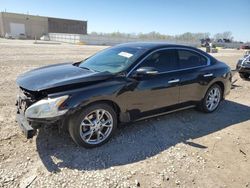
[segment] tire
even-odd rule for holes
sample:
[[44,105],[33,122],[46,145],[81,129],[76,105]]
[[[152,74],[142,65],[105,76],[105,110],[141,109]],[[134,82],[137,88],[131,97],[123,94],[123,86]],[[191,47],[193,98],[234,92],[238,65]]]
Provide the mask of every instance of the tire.
[[246,73],[239,73],[240,77],[245,80],[250,79],[249,76],[250,78],[250,74]]
[[[69,131],[70,135],[74,141],[77,145],[82,146],[86,148],[92,148],[100,146],[106,143],[112,136],[115,132],[117,128],[117,115],[113,108],[109,105],[105,103],[97,103],[92,105],[91,105],[81,110],[72,116],[69,121]],[[96,115],[99,114],[98,116]]]
[[[208,89],[204,97],[200,103],[199,106],[199,110],[206,113],[211,113],[215,111],[218,108],[223,97],[223,92],[221,86],[217,85],[219,84],[214,84]],[[216,95],[212,95],[213,91],[216,91],[218,96],[216,98]],[[214,98],[214,102],[213,100]],[[208,102],[209,101],[211,102]],[[209,105],[210,104],[212,105]],[[212,106],[213,105],[215,106]]]

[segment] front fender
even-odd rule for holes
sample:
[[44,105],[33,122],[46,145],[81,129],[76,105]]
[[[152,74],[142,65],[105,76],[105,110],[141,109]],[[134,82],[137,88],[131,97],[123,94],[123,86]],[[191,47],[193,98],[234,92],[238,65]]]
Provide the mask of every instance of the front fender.
[[122,89],[126,83],[125,81],[119,80],[111,80],[113,81],[104,82],[93,85],[86,87],[81,88],[63,92],[52,94],[49,96],[53,97],[63,95],[67,95],[71,96],[65,101],[64,106],[69,109],[68,114],[68,115],[72,114],[90,104],[91,103],[98,101],[110,101],[118,105],[122,112],[124,109],[125,111],[124,106],[119,99],[119,94]]

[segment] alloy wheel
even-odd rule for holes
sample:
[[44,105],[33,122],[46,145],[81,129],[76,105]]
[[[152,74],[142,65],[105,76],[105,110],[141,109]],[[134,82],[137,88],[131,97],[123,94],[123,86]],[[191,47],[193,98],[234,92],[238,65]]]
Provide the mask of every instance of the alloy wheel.
[[95,145],[100,143],[107,139],[111,132],[112,132],[113,124],[113,118],[111,114],[107,111],[103,109],[96,109],[84,117],[81,123],[80,128],[80,135],[84,142]]
[[212,88],[209,92],[207,96],[206,102],[206,106],[209,111],[212,111],[216,109],[220,102],[221,98],[221,92],[219,88],[217,87],[213,87],[215,88]]

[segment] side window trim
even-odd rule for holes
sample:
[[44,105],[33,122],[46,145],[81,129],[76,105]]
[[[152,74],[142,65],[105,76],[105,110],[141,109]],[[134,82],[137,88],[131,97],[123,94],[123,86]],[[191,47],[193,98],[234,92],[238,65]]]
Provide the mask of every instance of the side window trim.
[[207,59],[207,65],[203,65],[194,67],[186,68],[176,70],[161,72],[157,74],[163,74],[172,72],[176,72],[180,71],[193,69],[198,68],[209,66],[210,64],[211,63],[209,58],[203,54],[195,50],[183,47],[168,47],[166,48],[162,48],[155,50],[151,52],[147,55],[134,66],[129,72],[130,73],[127,73],[126,77],[129,77],[136,68],[146,59],[151,55],[156,52],[160,51],[173,49],[178,50],[185,50],[194,52],[202,56]]

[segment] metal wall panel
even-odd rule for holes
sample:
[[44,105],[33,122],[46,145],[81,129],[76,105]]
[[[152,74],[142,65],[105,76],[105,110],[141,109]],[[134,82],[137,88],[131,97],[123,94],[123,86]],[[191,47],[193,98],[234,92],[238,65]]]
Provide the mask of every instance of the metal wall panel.
[[80,34],[87,34],[87,22],[85,21],[71,20],[55,18],[48,18],[48,29],[49,33],[63,33]]

